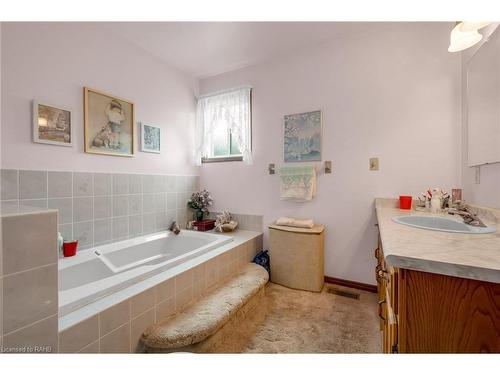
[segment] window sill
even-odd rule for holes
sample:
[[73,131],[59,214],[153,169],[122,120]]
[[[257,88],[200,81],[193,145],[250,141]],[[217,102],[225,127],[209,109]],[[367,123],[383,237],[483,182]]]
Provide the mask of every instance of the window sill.
[[239,161],[243,161],[243,157],[241,156],[227,156],[229,157],[224,157],[208,158],[204,158],[202,159],[202,163],[209,163],[226,162]]

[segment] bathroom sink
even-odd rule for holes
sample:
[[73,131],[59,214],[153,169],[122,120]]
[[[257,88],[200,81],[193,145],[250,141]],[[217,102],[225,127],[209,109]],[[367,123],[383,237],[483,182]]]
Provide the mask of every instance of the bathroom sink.
[[468,225],[460,221],[450,218],[438,216],[405,215],[403,216],[394,217],[393,221],[397,223],[423,229],[455,233],[478,234],[492,233],[496,231],[496,227],[477,227]]

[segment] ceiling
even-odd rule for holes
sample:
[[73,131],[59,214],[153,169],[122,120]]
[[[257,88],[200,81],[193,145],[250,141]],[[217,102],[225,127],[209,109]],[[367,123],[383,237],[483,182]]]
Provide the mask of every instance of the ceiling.
[[205,22],[118,22],[103,24],[106,28],[123,37],[171,65],[195,77],[200,78],[211,76],[252,65],[295,50],[320,44],[346,33],[365,31],[388,24],[376,24],[364,22]]

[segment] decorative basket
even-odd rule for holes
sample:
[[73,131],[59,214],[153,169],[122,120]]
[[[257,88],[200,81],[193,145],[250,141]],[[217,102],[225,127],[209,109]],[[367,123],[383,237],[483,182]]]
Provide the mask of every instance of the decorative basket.
[[211,219],[206,219],[208,220],[197,221],[193,223],[193,227],[195,230],[202,231],[206,231],[214,229],[215,225],[215,220]]

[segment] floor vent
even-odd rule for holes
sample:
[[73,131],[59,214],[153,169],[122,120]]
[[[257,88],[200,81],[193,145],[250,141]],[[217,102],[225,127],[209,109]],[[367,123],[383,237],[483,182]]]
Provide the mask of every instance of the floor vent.
[[360,296],[360,294],[355,293],[347,291],[341,290],[334,288],[328,288],[328,293],[329,293],[345,297],[358,300]]

